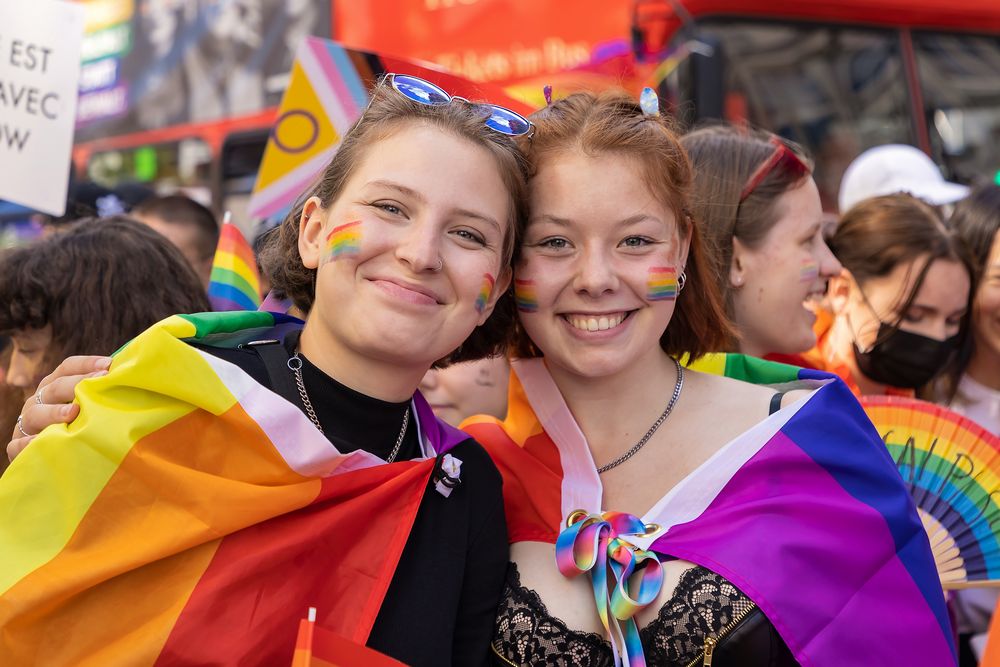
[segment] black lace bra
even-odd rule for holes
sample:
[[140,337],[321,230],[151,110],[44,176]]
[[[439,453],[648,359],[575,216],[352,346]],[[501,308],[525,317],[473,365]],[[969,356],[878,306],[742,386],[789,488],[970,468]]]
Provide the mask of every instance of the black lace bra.
[[[717,637],[724,628],[745,617],[756,608],[753,602],[726,579],[704,568],[696,566],[683,573],[673,595],[661,608],[656,618],[639,631],[648,665],[684,666],[702,656],[706,637]],[[563,667],[614,667],[611,644],[598,634],[569,630],[561,620],[550,615],[537,593],[522,586],[516,565],[511,563],[498,615],[492,647],[496,665],[557,665]]]

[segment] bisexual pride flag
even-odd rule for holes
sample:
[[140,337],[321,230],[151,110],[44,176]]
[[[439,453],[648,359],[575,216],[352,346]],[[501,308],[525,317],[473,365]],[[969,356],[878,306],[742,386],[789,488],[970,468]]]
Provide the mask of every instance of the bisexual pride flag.
[[321,610],[317,623],[347,641],[364,645],[382,603],[433,468],[435,456],[468,437],[436,420],[419,394],[412,403],[420,425],[425,458],[389,464],[363,450],[341,455],[296,406],[260,385],[238,367],[188,344],[186,340],[222,348],[257,339],[281,339],[302,322],[266,312],[240,312],[171,317],[152,327],[117,353],[108,376],[86,380],[76,389],[81,415],[71,424],[46,428],[0,479],[0,665],[292,664],[300,612],[313,605]]
[[[734,439],[659,500],[640,520],[663,528],[654,535],[627,540],[660,556],[687,560],[725,577],[752,599],[765,614],[803,666],[894,665],[937,667],[957,664],[942,590],[927,538],[905,486],[881,439],[849,390],[833,376],[736,355],[709,355],[690,365],[692,369],[785,388],[812,388],[810,395],[768,417],[762,409],[761,422]],[[504,476],[505,505],[511,543],[538,541],[555,544],[568,519],[577,510],[590,515],[624,509],[603,506],[601,481],[587,443],[541,359],[514,361],[507,419],[473,418],[462,427],[488,449]],[[642,657],[619,653],[620,660]]]

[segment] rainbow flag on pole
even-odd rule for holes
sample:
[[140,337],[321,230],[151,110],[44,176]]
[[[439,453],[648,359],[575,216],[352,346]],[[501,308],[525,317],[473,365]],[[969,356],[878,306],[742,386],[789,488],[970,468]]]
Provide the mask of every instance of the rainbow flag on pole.
[[229,221],[228,213],[222,226],[215,256],[213,262],[208,293],[214,311],[257,310],[260,305],[260,283],[258,271],[253,251],[238,227]]
[[[746,593],[768,617],[802,666],[841,667],[848,665],[906,665],[910,667],[943,667],[957,662],[944,598],[925,531],[900,476],[881,439],[849,390],[833,376],[741,356],[717,354],[698,360],[691,368],[767,385],[811,381],[812,394],[764,420],[729,443],[654,505],[641,522],[666,529],[655,536],[631,540],[636,546],[669,557],[687,560],[720,574]],[[602,486],[587,443],[541,359],[514,361],[506,421],[483,417],[469,420],[462,427],[486,447],[502,472],[510,542],[539,541],[555,544],[568,516],[578,509],[590,514],[619,509],[602,507]]]
[[350,641],[317,625],[314,620],[315,608],[311,608],[309,618],[300,621],[291,667],[405,667],[405,664],[374,650]]
[[[319,607],[322,626],[351,642],[364,645],[380,608],[433,468],[434,457],[387,464],[364,450],[341,455],[297,407],[263,387],[237,367],[189,344],[188,340],[223,348],[263,337],[280,339],[301,322],[264,311],[173,316],[149,329],[116,353],[109,375],[84,381],[76,390],[81,414],[72,424],[49,427],[0,479],[0,665],[291,664],[296,642],[296,610]],[[469,437],[435,420],[426,403],[417,394],[414,405],[425,442],[438,454]]]

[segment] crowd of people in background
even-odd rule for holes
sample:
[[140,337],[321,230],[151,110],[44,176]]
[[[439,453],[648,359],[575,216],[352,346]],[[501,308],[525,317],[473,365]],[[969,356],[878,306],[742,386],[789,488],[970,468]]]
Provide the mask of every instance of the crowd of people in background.
[[[747,665],[836,660],[836,650],[855,651],[864,620],[818,614],[813,621],[847,644],[821,647],[795,625],[798,612],[769,587],[767,571],[803,565],[705,551],[725,567],[714,572],[695,558],[666,558],[666,546],[642,545],[663,562],[664,583],[645,604],[636,630],[594,612],[592,588],[555,570],[556,537],[547,513],[571,472],[552,468],[546,445],[590,468],[576,483],[602,508],[640,517],[698,483],[700,470],[724,450],[794,424],[799,438],[815,437],[824,419],[850,425],[865,418],[847,392],[918,397],[947,406],[1000,434],[1000,184],[950,184],[922,151],[906,146],[878,146],[859,156],[844,175],[836,226],[826,224],[809,157],[795,144],[772,134],[724,124],[678,133],[670,120],[619,94],[578,94],[552,103],[528,119],[523,132],[496,132],[474,107],[460,101],[428,105],[407,92],[421,83],[386,80],[376,89],[374,101],[320,179],[289,217],[257,244],[264,280],[305,324],[300,335],[281,339],[287,363],[300,354],[297,392],[289,397],[341,454],[364,450],[389,463],[444,455],[428,449],[412,396],[417,388],[442,423],[465,429],[487,449],[492,462],[466,434],[450,450],[464,461],[461,511],[436,496],[425,498],[386,600],[372,623],[369,646],[411,664],[536,664],[611,665],[622,652],[643,655],[650,664],[686,665],[744,609],[762,611],[750,639],[728,649]],[[0,432],[11,434],[7,457],[24,457],[45,425],[74,422],[82,407],[70,403],[81,380],[107,376],[113,353],[170,314],[209,311],[207,290],[220,227],[212,210],[182,195],[147,194],[106,215],[77,203],[37,243],[0,253]],[[713,352],[744,355],[830,374],[844,384],[792,384],[777,394],[764,379],[720,377],[681,366]],[[962,664],[976,664],[997,595],[973,589],[951,599]],[[399,270],[412,278],[411,288],[385,287],[408,304],[393,310],[366,296],[369,281]],[[279,394],[263,356],[209,351],[241,367],[263,386]],[[358,220],[366,227],[359,247],[339,254],[326,247],[328,234]],[[879,456],[861,454],[858,474],[880,480]],[[775,535],[777,553],[795,553],[799,535]],[[879,439],[845,425],[843,443],[852,436],[877,450]],[[912,630],[879,628],[895,651]],[[569,436],[548,420],[561,409],[573,418]],[[352,421],[372,431],[345,430],[338,420],[349,403]],[[834,573],[798,570],[820,588]],[[935,656],[936,643],[913,636],[913,648]],[[598,342],[626,323],[629,332],[610,346]],[[434,638],[432,618],[459,618]],[[431,600],[420,568],[436,572]],[[419,309],[424,301],[447,308],[435,316]],[[441,539],[458,546],[439,556]],[[916,529],[904,511],[898,525]],[[857,596],[876,595],[858,584]]]

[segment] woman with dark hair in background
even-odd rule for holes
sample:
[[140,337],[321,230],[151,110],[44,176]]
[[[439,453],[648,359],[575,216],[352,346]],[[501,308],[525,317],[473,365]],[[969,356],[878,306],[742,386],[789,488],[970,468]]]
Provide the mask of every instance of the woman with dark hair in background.
[[735,325],[735,335],[728,339],[724,350],[762,357],[766,355],[794,355],[808,350],[817,342],[812,329],[817,316],[815,306],[824,295],[828,280],[839,273],[840,265],[825,242],[822,231],[823,213],[818,189],[812,177],[812,166],[800,147],[773,134],[729,126],[712,126],[693,131],[680,138],[694,168],[692,215],[705,239],[709,256],[716,261],[715,273],[728,315]]
[[[204,289],[180,252],[161,235],[134,220],[119,217],[82,219],[32,245],[5,253],[0,259],[0,331],[10,337],[8,349],[3,351],[6,404],[17,395],[17,400],[6,408],[17,410],[23,401],[34,395],[41,380],[69,355],[92,354],[108,355],[153,324],[174,313],[203,311],[209,308]],[[64,418],[67,422],[77,415],[78,405],[65,406]],[[84,369],[89,374],[103,373],[104,363]],[[74,377],[58,381],[61,387],[70,387]],[[3,427],[13,428],[14,422],[0,417]],[[17,454],[16,445],[8,454]]]
[[802,357],[806,365],[838,374],[856,394],[911,394],[924,387],[953,362],[968,327],[970,291],[974,273],[965,245],[956,233],[947,227],[935,209],[910,195],[898,194],[866,199],[845,213],[829,243],[843,266],[843,273],[830,281],[828,300],[833,319],[826,331],[821,329],[817,346]]
[[195,274],[176,247],[159,234],[133,219],[119,217],[81,219],[69,228],[29,246],[9,252],[0,259],[0,331],[12,338],[12,349],[5,382],[22,390],[26,398],[33,395],[40,380],[54,369],[58,362],[71,355],[90,354],[108,355],[153,324],[174,313],[207,311],[208,300]]

